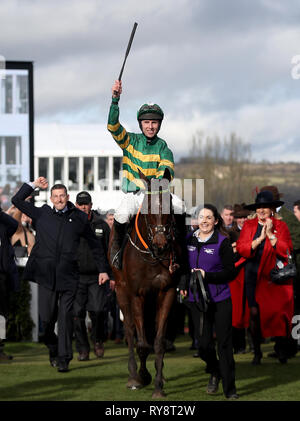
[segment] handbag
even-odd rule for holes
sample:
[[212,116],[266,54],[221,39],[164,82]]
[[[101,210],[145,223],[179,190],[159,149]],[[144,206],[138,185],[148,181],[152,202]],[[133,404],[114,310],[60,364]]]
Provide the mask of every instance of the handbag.
[[279,285],[283,285],[287,283],[293,278],[295,277],[297,273],[297,269],[295,264],[293,261],[293,259],[288,250],[287,249],[287,254],[288,262],[286,266],[283,266],[283,264],[281,261],[277,262],[275,266],[271,271],[270,273],[271,281],[272,282]]
[[15,246],[14,249],[16,258],[19,258],[28,257],[28,254],[27,247],[23,246]]

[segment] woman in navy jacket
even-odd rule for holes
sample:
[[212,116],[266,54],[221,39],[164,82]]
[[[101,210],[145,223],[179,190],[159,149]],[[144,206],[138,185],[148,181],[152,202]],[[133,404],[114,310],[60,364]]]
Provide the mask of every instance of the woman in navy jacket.
[[[222,379],[223,391],[225,396],[229,399],[237,399],[235,380],[235,364],[233,356],[232,339],[232,304],[228,282],[234,278],[235,272],[233,251],[229,240],[222,226],[222,219],[215,207],[206,203],[199,213],[198,219],[199,229],[187,236],[187,244],[191,274],[191,279],[196,281],[184,286],[180,285],[180,293],[188,299],[195,328],[195,333],[199,346],[199,355],[207,364],[206,371],[211,374],[207,388],[207,393],[212,394],[217,392],[220,379]],[[213,336],[215,328],[219,359],[217,358]]]

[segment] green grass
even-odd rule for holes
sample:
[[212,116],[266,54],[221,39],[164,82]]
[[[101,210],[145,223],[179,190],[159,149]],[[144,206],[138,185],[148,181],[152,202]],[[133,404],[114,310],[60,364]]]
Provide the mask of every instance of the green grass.
[[[153,389],[153,384],[139,390],[127,390],[126,385],[128,375],[127,366],[127,348],[123,345],[116,345],[109,340],[105,345],[105,355],[102,360],[96,359],[92,352],[90,361],[78,363],[76,351],[70,365],[70,371],[66,373],[60,373],[49,365],[47,349],[43,344],[29,343],[7,343],[5,350],[14,356],[13,361],[8,363],[0,363],[0,401],[151,401],[151,396]],[[253,366],[249,363],[254,355],[250,353],[235,356],[236,366],[236,380],[237,390],[240,396],[240,401],[300,401],[300,361],[299,354],[294,358],[290,359],[286,365],[282,365],[276,360],[267,358],[266,354],[273,350],[273,343],[269,343],[262,346],[264,356],[261,366]],[[199,358],[193,358],[194,351],[188,350],[191,342],[189,335],[179,337],[176,341],[176,351],[172,353],[166,353],[164,375],[167,381],[164,389],[168,396],[162,401],[224,401],[221,384],[217,394],[213,396],[206,395],[206,386],[209,376],[205,371],[205,365]],[[148,359],[148,368],[154,378],[154,356],[150,355]]]

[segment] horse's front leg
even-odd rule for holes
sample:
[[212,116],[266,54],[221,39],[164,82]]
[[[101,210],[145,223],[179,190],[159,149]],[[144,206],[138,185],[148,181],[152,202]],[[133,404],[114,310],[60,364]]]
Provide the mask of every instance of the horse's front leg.
[[154,343],[156,376],[155,379],[155,389],[153,393],[152,398],[161,398],[166,396],[163,390],[163,361],[165,350],[165,337],[166,333],[168,316],[174,301],[175,295],[175,288],[170,288],[167,292],[161,291],[159,292],[157,302],[157,310],[156,323],[157,331]]
[[131,389],[135,389],[141,387],[137,371],[137,364],[135,359],[134,346],[134,340],[135,328],[133,318],[132,316],[131,303],[126,291],[125,292],[125,288],[119,287],[116,290],[117,297],[119,306],[123,314],[124,318],[124,324],[125,336],[127,341],[129,354],[128,357],[128,366],[129,376],[127,384],[127,388]]
[[151,375],[147,369],[146,364],[147,358],[150,352],[150,347],[147,341],[146,336],[144,320],[144,296],[135,296],[132,301],[132,305],[134,321],[136,327],[137,337],[137,346],[136,344],[137,351],[140,361],[139,378],[143,386],[150,384],[152,379]]

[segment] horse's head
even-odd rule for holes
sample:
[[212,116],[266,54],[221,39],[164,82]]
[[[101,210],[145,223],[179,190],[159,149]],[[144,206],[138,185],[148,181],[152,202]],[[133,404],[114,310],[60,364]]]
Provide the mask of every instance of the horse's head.
[[170,170],[166,169],[162,180],[154,179],[148,180],[140,171],[140,176],[145,185],[145,195],[142,207],[142,212],[144,215],[145,223],[147,231],[147,241],[150,248],[157,255],[161,255],[169,246],[174,236],[174,221],[172,207],[171,194],[169,188],[169,184],[171,180]]

